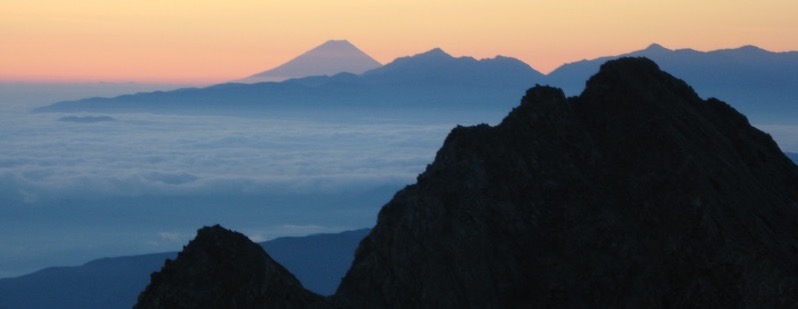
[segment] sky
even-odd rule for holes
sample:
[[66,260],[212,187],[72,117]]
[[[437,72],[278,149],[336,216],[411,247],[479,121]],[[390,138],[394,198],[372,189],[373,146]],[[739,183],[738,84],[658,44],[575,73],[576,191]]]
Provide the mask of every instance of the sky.
[[459,1],[378,1],[356,0],[322,1],[296,0],[289,1],[133,0],[0,0],[0,82],[119,82],[193,84],[212,84],[241,78],[276,66],[330,39],[347,39],[382,63],[387,63],[398,57],[416,54],[439,46],[452,55],[485,58],[501,55],[519,58],[545,74],[564,63],[639,50],[655,42],[672,49],[689,48],[706,51],[752,44],[773,51],[798,50],[798,18],[798,0],[751,1],[747,0],[672,0],[668,1],[596,0],[534,1],[527,0]]

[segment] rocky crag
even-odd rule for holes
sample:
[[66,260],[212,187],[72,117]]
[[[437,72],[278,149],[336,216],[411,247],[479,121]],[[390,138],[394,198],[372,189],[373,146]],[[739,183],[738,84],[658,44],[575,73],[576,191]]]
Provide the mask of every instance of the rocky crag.
[[260,246],[250,241],[245,235],[217,226],[201,228],[195,237],[178,255],[174,261],[168,259],[161,271],[152,274],[150,283],[139,297],[138,302],[134,308],[142,309],[149,308],[265,308],[312,308],[325,304],[324,298],[305,290],[294,276],[265,253]]
[[[455,127],[417,183],[402,190],[381,210],[376,227],[359,245],[353,264],[334,296],[322,299],[305,291],[283,271],[266,271],[190,257],[191,243],[176,261],[167,263],[140,298],[139,308],[166,308],[150,301],[170,297],[177,299],[229,286],[226,280],[242,281],[255,272],[271,284],[251,283],[235,285],[253,294],[224,294],[228,305],[255,298],[263,300],[261,307],[418,308],[638,307],[655,308],[684,307],[798,307],[798,169],[766,134],[750,126],[746,118],[718,99],[702,100],[687,84],[660,70],[654,62],[640,57],[608,61],[588,82],[581,96],[566,98],[560,89],[537,86],[528,91],[519,105],[497,126]],[[253,248],[250,264],[273,269],[283,269]],[[228,259],[238,259],[225,242],[202,250],[229,252]],[[232,232],[214,228],[214,233],[225,234]],[[166,275],[180,277],[175,281],[165,280]]]

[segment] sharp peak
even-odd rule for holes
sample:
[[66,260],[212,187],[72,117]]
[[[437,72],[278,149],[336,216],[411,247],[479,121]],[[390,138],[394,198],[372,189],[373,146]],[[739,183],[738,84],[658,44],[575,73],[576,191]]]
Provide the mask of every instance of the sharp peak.
[[357,47],[349,41],[347,40],[328,40],[323,43],[311,49],[312,50],[331,48],[341,48],[360,49]]
[[322,45],[344,45],[342,44],[349,45],[353,45],[352,43],[345,39],[339,39],[341,40],[334,39],[330,39],[321,44]]
[[421,55],[435,55],[453,57],[452,55],[448,53],[439,47],[435,47],[435,48],[429,50],[425,52],[419,54],[416,56]]
[[648,51],[670,51],[670,49],[666,48],[660,44],[656,43],[651,43],[651,44],[643,50]]

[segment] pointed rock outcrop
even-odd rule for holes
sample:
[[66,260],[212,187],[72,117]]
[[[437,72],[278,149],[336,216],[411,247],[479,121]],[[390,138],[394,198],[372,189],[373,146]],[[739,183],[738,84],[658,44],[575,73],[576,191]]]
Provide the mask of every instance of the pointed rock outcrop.
[[326,300],[322,297],[306,291],[295,277],[265,253],[261,247],[242,234],[228,230],[217,225],[212,227],[205,227],[199,230],[196,237],[182,250],[174,261],[168,260],[160,271],[152,274],[150,283],[139,297],[138,302],[134,308],[140,309],[151,308],[314,308],[325,308]]

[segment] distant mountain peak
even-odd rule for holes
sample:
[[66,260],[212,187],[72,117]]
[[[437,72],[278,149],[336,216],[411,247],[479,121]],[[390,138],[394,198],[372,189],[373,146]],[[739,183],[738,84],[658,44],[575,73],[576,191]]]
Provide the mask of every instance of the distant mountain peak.
[[267,82],[277,82],[289,79],[313,76],[333,75],[346,72],[356,74],[360,74],[369,70],[383,66],[381,64],[347,40],[328,40],[322,44],[275,68],[251,76],[239,81],[244,83]]
[[671,51],[671,50],[657,43],[653,43],[649,45],[644,51],[651,52],[660,52]]
[[416,55],[408,58],[416,57],[421,58],[439,58],[437,59],[446,58],[456,58],[446,52],[442,49],[438,47],[437,47],[430,50]]
[[753,52],[759,53],[762,52],[768,52],[768,51],[764,49],[754,45],[745,45],[738,48],[737,49],[738,51]]
[[436,47],[424,53],[429,54],[436,54],[449,55],[449,54],[445,52],[442,48],[438,47]]
[[467,85],[482,87],[489,85],[512,85],[521,89],[525,88],[540,81],[544,77],[541,73],[535,70],[527,64],[515,58],[499,56],[479,60],[469,56],[455,57],[437,47],[424,52],[410,56],[400,57],[392,62],[363,74],[364,77],[373,78],[382,82],[403,83],[415,83],[420,82],[426,85],[434,84],[439,85],[445,84],[462,86]]
[[320,47],[327,45],[331,45],[339,44],[344,45],[355,46],[349,42],[350,41],[344,39],[340,40],[331,39],[331,40],[326,41],[326,42],[319,46]]
[[755,45],[747,44],[749,45],[744,45],[738,48],[739,49],[744,49],[757,50],[766,51],[766,50],[759,47]]
[[361,50],[353,44],[347,40],[329,40],[314,48],[305,53],[310,53],[319,50],[334,49],[332,48],[342,49],[346,49]]

